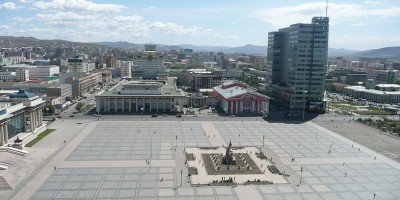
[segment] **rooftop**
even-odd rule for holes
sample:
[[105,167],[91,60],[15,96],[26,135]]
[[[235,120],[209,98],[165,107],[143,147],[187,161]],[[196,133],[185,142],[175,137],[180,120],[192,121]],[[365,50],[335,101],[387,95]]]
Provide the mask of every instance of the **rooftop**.
[[97,96],[144,96],[139,94],[137,95],[130,95],[132,94],[126,95],[122,95],[119,93],[122,89],[127,87],[132,88],[139,87],[144,85],[149,86],[161,86],[161,94],[159,95],[150,95],[153,96],[184,96],[184,94],[182,90],[176,88],[176,78],[174,77],[168,77],[166,83],[167,84],[163,84],[159,81],[154,80],[152,81],[128,81],[126,80],[122,81],[110,90],[105,92]]

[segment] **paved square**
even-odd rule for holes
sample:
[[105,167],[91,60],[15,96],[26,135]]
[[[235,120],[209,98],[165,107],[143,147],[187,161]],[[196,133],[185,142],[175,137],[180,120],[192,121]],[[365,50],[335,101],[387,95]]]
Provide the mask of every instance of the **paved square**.
[[[165,122],[149,121],[143,122],[93,121],[88,124],[77,136],[64,147],[31,179],[8,199],[253,199],[301,199],[305,200],[350,199],[373,199],[374,192],[377,199],[397,199],[400,195],[400,164],[393,161],[375,152],[325,129],[311,122],[300,124],[293,124],[258,122],[201,122]],[[226,146],[231,139],[234,146],[253,146],[260,147],[264,154],[273,161],[279,170],[287,175],[285,178],[289,183],[267,185],[227,186],[190,186],[184,152],[187,147],[201,146],[205,147],[218,146]]]

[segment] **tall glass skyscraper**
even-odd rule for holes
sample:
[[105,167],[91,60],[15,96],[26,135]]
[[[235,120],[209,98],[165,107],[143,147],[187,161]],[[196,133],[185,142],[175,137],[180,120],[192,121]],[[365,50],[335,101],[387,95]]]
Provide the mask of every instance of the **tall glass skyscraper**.
[[288,108],[290,114],[295,115],[299,115],[303,113],[304,109],[309,109],[315,111],[325,111],[324,95],[325,87],[325,78],[328,48],[329,17],[312,17],[312,24],[305,24],[301,23],[290,25],[290,27],[283,28],[278,31],[268,33],[267,71],[268,72],[267,79],[268,83],[267,86],[272,96],[284,106]]

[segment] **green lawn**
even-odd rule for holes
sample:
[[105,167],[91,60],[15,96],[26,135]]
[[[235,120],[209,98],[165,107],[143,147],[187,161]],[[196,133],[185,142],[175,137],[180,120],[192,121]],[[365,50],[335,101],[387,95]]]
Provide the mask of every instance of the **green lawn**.
[[55,130],[56,129],[47,129],[41,133],[34,139],[24,146],[28,147],[31,147],[42,139]]
[[82,108],[80,112],[84,114],[89,111],[89,110],[95,106],[95,104],[89,104],[87,105],[86,105]]

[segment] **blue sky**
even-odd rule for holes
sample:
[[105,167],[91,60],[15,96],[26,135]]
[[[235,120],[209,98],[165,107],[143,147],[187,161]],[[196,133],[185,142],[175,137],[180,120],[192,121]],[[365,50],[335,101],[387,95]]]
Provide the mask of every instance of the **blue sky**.
[[[240,46],[248,44],[261,45],[267,45],[267,33],[294,23],[310,23],[312,16],[324,16],[326,1],[320,0],[304,0],[300,1],[288,0],[256,0],[250,1],[236,0],[222,1],[208,0],[194,1],[162,0],[158,1],[150,0],[118,0],[114,1],[92,0],[0,0],[0,35],[25,36],[31,36],[43,39],[62,39],[83,42],[114,41],[126,41],[134,43],[145,43],[211,45]],[[400,0],[330,0],[328,14],[330,18],[330,47],[362,50],[392,46],[400,46]]]

